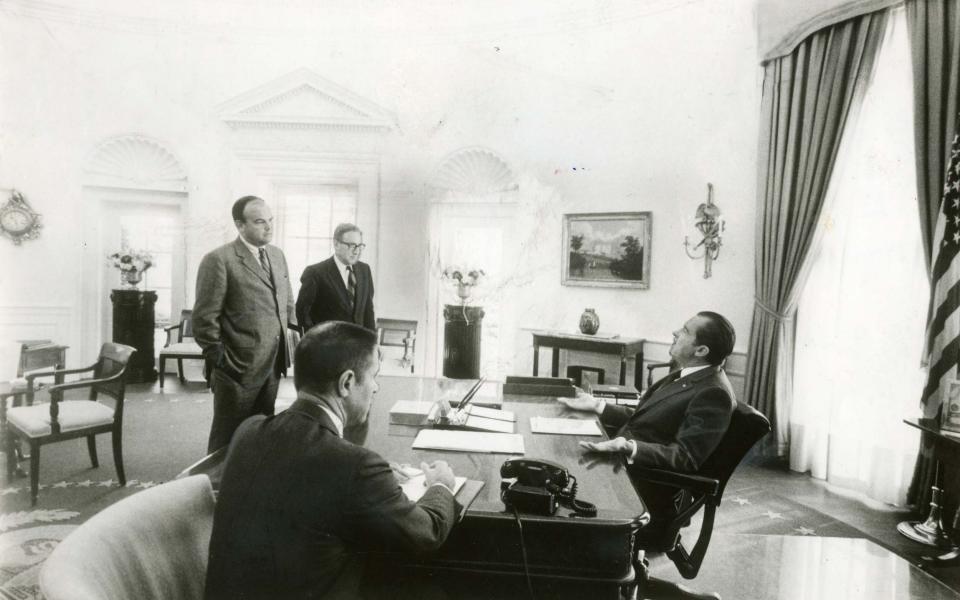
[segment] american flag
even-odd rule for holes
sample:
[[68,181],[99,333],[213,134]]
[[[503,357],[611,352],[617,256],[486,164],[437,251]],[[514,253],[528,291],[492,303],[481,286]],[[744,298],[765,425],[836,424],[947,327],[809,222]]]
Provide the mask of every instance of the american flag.
[[953,138],[939,215],[934,235],[935,242],[931,276],[931,317],[927,328],[926,347],[929,372],[922,399],[925,417],[936,417],[948,391],[948,380],[958,379],[958,362],[960,358],[960,178],[960,133]]

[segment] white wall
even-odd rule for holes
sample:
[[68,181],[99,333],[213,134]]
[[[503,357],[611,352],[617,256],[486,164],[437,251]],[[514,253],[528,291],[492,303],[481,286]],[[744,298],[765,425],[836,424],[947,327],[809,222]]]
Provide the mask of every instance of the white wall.
[[[83,164],[96,143],[112,135],[137,131],[164,142],[188,175],[188,282],[204,252],[234,235],[228,215],[240,179],[232,158],[238,137],[215,114],[221,102],[303,66],[396,114],[398,126],[387,137],[359,144],[380,153],[380,211],[377,228],[377,304],[380,315],[423,318],[427,210],[425,184],[443,156],[461,147],[481,145],[500,153],[520,176],[519,220],[527,234],[521,260],[533,279],[519,312],[519,326],[573,328],[584,306],[597,308],[603,328],[662,341],[691,313],[707,307],[728,315],[740,333],[737,350],[745,350],[752,308],[754,210],[759,83],[751,1],[566,3],[543,0],[527,3],[394,2],[387,4],[229,1],[201,3],[89,2],[77,8],[39,8],[26,1],[0,14],[0,188],[17,187],[44,217],[43,237],[19,247],[0,242],[0,308],[10,312],[38,305],[69,314],[68,343],[83,349],[99,344],[81,331],[80,298],[97,290],[81,277],[83,260],[99,260],[95,253],[80,252],[90,239],[83,227]],[[564,212],[637,211],[653,211],[653,261],[650,290],[616,290],[560,286],[561,219]],[[703,263],[686,258],[681,243],[709,181],[715,184],[715,199],[728,219],[723,251],[710,280],[702,279]],[[298,137],[290,150],[349,151],[357,142],[317,132]],[[529,368],[528,333],[517,332],[517,369]]]

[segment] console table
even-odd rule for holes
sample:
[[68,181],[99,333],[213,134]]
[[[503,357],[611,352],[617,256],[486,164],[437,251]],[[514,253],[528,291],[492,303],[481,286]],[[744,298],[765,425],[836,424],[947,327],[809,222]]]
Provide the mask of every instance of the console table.
[[627,359],[632,356],[635,362],[634,375],[634,385],[638,391],[642,389],[643,351],[645,339],[616,336],[590,335],[544,330],[533,330],[532,334],[533,338],[533,376],[539,375],[539,351],[542,346],[552,347],[552,357],[551,376],[559,377],[559,349],[582,351],[618,355],[620,359],[619,385],[625,385]]

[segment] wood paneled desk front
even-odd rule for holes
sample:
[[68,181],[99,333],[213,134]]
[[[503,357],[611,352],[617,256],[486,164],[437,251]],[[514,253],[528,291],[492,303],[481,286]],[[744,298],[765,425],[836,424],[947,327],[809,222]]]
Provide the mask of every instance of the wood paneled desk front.
[[542,346],[552,348],[552,357],[551,376],[559,377],[559,353],[561,349],[618,355],[620,359],[619,385],[626,385],[626,365],[629,357],[634,357],[634,385],[638,391],[643,389],[642,373],[644,360],[643,351],[645,339],[614,336],[574,334],[566,332],[542,330],[533,330],[532,334],[533,338],[533,376],[539,375],[539,351]]
[[[568,410],[551,398],[523,396],[505,396],[503,409],[517,413],[516,432],[524,436],[525,456],[551,460],[565,466],[578,481],[577,498],[596,504],[599,512],[596,518],[581,517],[562,507],[554,517],[521,514],[523,546],[514,514],[506,511],[500,497],[500,466],[511,455],[415,450],[411,447],[420,427],[390,424],[388,410],[398,400],[418,400],[429,404],[442,395],[459,399],[469,388],[473,381],[395,377],[379,377],[380,390],[374,400],[366,431],[358,433],[364,444],[388,460],[416,465],[423,461],[446,460],[457,474],[485,484],[439,553],[427,559],[402,558],[429,572],[432,581],[441,581],[443,588],[456,598],[512,598],[526,595],[523,551],[538,598],[618,598],[620,585],[634,578],[631,562],[634,533],[648,520],[646,510],[624,471],[618,473],[612,460],[588,467],[580,464],[583,456],[578,446],[579,436],[531,434],[530,416],[588,418]],[[185,471],[181,476],[205,471],[217,485],[222,457],[209,457]]]

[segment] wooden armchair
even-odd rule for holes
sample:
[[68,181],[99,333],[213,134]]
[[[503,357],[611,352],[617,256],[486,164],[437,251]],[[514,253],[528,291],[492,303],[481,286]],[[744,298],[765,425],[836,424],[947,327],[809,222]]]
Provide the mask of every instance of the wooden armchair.
[[[7,412],[5,438],[8,480],[14,474],[16,439],[21,439],[30,445],[31,502],[35,505],[38,497],[40,449],[42,445],[86,436],[88,450],[93,467],[99,466],[96,450],[95,436],[100,433],[111,432],[114,459],[120,484],[124,486],[126,481],[122,461],[122,423],[127,365],[135,349],[122,344],[104,343],[101,348],[98,361],[88,368],[57,370],[30,373],[26,376],[28,389],[26,405],[10,408]],[[32,404],[37,378],[54,377],[56,381],[62,381],[63,376],[91,372],[93,377],[51,385],[45,389],[50,394],[50,404]],[[64,391],[89,387],[89,400],[63,400]],[[100,393],[113,397],[116,402],[113,408],[96,401]]]
[[[727,482],[737,466],[755,444],[770,431],[770,423],[764,415],[744,403],[738,403],[727,431],[718,446],[696,474],[686,474],[658,469],[633,467],[631,473],[635,480],[676,488],[684,491],[684,502],[677,514],[663,517],[654,514],[649,525],[640,529],[637,535],[637,547],[643,551],[664,552],[676,566],[683,578],[692,580],[698,573],[711,539],[716,510],[719,505]],[[641,551],[635,566],[642,598],[718,598],[717,594],[697,594],[678,584],[650,577]],[[700,531],[692,550],[688,551],[681,542],[681,529],[689,524],[691,517],[703,508],[704,513]]]
[[380,346],[391,346],[404,348],[403,357],[398,361],[403,368],[410,367],[410,372],[414,373],[414,358],[416,335],[418,322],[414,320],[391,319],[383,318],[377,320],[377,330],[378,342]]
[[203,360],[203,354],[201,348],[194,340],[192,328],[192,310],[182,310],[179,324],[164,328],[167,338],[164,347],[160,350],[158,360],[160,389],[164,386],[166,359],[177,359],[179,380],[184,381],[183,359]]

